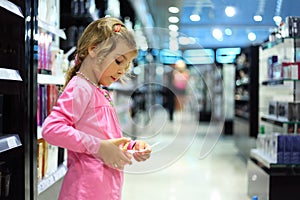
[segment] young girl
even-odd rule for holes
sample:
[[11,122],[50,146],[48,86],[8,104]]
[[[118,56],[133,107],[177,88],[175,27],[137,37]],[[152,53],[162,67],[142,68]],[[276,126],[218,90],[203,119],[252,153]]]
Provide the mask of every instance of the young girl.
[[[123,23],[119,20],[114,18],[102,18],[93,22],[86,28],[78,42],[77,49],[77,55],[75,66],[70,69],[66,76],[66,83],[63,91],[51,113],[46,119],[43,125],[43,137],[48,143],[68,149],[68,170],[63,182],[59,198],[61,200],[117,200],[121,199],[121,192],[123,180],[123,171],[125,164],[131,164],[131,154],[122,149],[131,139],[122,137],[122,132],[116,112],[109,94],[102,86],[107,86],[119,80],[129,68],[131,62],[137,55],[137,49],[134,37],[131,32],[127,30]],[[137,152],[132,155],[137,161],[144,161],[150,157],[151,149],[147,143],[142,141],[136,141],[134,147]]]

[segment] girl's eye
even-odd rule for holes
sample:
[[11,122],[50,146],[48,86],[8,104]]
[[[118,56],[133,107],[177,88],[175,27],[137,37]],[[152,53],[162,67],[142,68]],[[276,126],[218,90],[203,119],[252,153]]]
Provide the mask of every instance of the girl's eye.
[[123,59],[122,58],[118,58],[116,59],[115,60],[116,64],[120,65],[122,63]]
[[121,64],[121,61],[120,61],[116,59],[115,61],[117,65],[118,63],[118,65]]

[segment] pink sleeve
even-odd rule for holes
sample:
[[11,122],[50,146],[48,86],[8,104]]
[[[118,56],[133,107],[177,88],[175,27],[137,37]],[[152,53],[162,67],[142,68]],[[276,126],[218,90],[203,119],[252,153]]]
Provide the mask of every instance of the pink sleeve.
[[90,99],[91,99],[92,91],[90,91],[86,88],[75,85],[75,87],[67,87],[63,93],[58,100],[57,106],[53,107],[51,114],[46,118],[43,124],[42,133],[43,138],[49,143],[53,145],[68,149],[75,152],[94,154],[97,154],[100,147],[100,138],[95,137],[91,135],[78,130],[74,128],[77,119],[78,121],[87,107]]

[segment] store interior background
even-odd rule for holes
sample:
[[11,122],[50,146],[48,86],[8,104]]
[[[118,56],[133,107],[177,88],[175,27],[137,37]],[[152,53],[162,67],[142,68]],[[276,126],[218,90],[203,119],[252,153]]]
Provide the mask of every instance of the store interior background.
[[[15,125],[4,123],[17,117],[10,111],[24,106],[18,99],[26,99],[26,108],[18,119],[25,122],[15,126],[15,132],[23,132],[15,152],[1,155],[1,161],[7,162],[11,173],[11,186],[6,198],[47,200],[57,196],[62,178],[66,172],[66,150],[46,144],[41,135],[41,125],[49,110],[43,108],[36,96],[49,88],[55,93],[64,83],[64,74],[67,68],[72,65],[77,40],[84,28],[93,20],[108,15],[120,18],[130,28],[135,32],[139,49],[139,54],[132,67],[132,78],[124,85],[117,83],[108,88],[115,101],[116,107],[125,136],[146,139],[152,144],[160,143],[154,149],[153,158],[149,166],[145,163],[129,168],[126,174],[128,181],[125,185],[124,199],[143,199],[143,194],[149,195],[144,199],[184,199],[185,193],[189,193],[188,199],[196,199],[203,192],[203,199],[222,200],[248,199],[257,195],[260,199],[280,200],[284,197],[277,194],[270,179],[268,172],[272,171],[270,162],[267,168],[259,169],[253,161],[249,162],[251,151],[257,147],[257,137],[263,125],[265,132],[275,132],[285,133],[287,124],[281,122],[261,119],[268,111],[269,101],[300,101],[299,82],[295,81],[284,83],[284,87],[267,88],[260,86],[269,78],[267,62],[269,57],[278,54],[278,59],[295,62],[300,60],[298,40],[294,38],[283,41],[278,34],[280,22],[285,22],[286,17],[299,15],[300,0],[132,0],[25,0],[11,0],[15,5],[19,5],[25,16],[29,13],[38,18],[26,17],[26,22],[36,31],[36,35],[28,31],[33,37],[19,51],[32,55],[32,62],[27,62],[24,56],[18,61],[33,68],[20,71],[26,89],[20,89],[20,94],[12,94],[7,91],[15,87],[4,81],[0,88],[0,114],[0,132],[8,130]],[[165,74],[179,58],[185,60],[191,76],[188,91],[188,100],[184,110],[176,112],[174,122],[169,121],[163,104],[164,98],[162,90],[165,85]],[[42,46],[50,43],[55,60],[54,69],[50,65],[40,66]],[[1,22],[11,27],[10,23],[4,23],[6,13],[0,0]],[[161,181],[161,194],[151,192],[151,187]],[[227,16],[225,10],[228,5],[236,8],[234,16]],[[217,195],[210,192],[214,186],[218,187],[218,176],[222,188]],[[19,165],[25,169],[20,173],[13,164],[15,157],[19,158]],[[0,51],[4,65],[10,65],[5,51]],[[163,177],[167,180],[174,175],[174,187],[159,178]],[[211,185],[192,178],[204,179],[214,177]],[[18,17],[8,15],[13,23],[20,23]],[[212,155],[200,163],[194,158],[198,156],[203,158],[208,155]],[[221,165],[229,170],[226,177],[221,173],[223,169]],[[8,37],[9,33],[0,30],[0,36]],[[179,12],[170,12],[169,7],[177,7]],[[234,181],[226,187],[225,182],[232,177]],[[239,64],[237,60],[245,55],[245,61]],[[13,193],[12,185],[19,190],[19,194]],[[299,180],[293,178],[292,184],[299,185]],[[206,175],[204,178],[197,173],[199,169]],[[193,13],[195,18],[200,21],[193,21],[189,18]],[[255,21],[253,16],[262,17],[261,21]],[[280,170],[284,171],[293,165],[284,166]],[[51,105],[55,104],[55,97],[51,96]],[[7,109],[3,109],[7,101],[11,101]],[[276,21],[274,16],[280,16],[282,20]],[[197,191],[197,183],[204,189]],[[292,178],[284,175],[278,179]],[[195,157],[183,157],[184,153]],[[17,31],[24,27],[25,20]],[[242,78],[240,69],[246,74]],[[185,170],[191,170],[189,174],[184,174]],[[296,192],[292,186],[288,191]],[[14,109],[14,102],[20,102]],[[292,183],[286,181],[287,188]],[[210,142],[202,143],[205,138]],[[1,164],[0,170],[7,165]],[[236,192],[238,186],[243,188]],[[14,180],[22,180],[19,184]],[[147,183],[147,179],[154,181]],[[221,146],[215,145],[219,142]]]

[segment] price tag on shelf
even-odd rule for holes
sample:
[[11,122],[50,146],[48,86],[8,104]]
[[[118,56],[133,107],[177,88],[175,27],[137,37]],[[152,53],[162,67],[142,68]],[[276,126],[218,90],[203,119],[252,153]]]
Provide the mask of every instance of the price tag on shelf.
[[7,138],[7,144],[9,148],[14,148],[18,146],[17,141],[15,137],[11,137]]
[[66,170],[67,171],[65,166],[63,165],[52,175],[54,176],[54,180],[58,181],[60,179],[66,174]]
[[50,176],[46,178],[41,181],[40,182],[38,185],[38,193],[40,193],[44,191],[52,185],[53,185],[53,184],[55,181],[53,176]]

